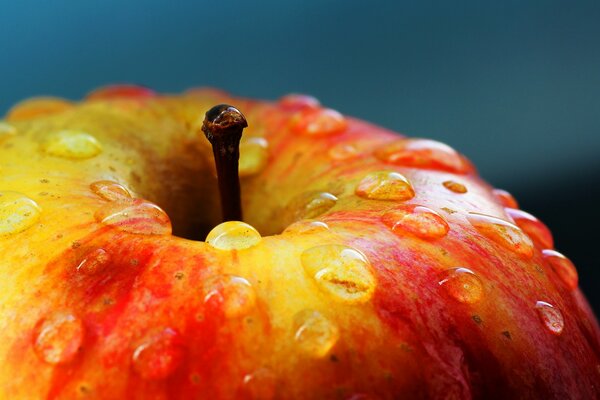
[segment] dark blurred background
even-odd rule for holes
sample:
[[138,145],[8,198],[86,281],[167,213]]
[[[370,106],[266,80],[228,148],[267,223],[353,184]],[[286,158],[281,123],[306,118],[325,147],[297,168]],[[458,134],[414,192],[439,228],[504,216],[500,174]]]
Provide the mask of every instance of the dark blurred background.
[[447,142],[472,159],[486,180],[515,194],[522,207],[546,222],[554,232],[557,249],[571,258],[579,268],[581,285],[596,310],[600,312],[600,243],[600,1],[449,1],[269,0],[260,2],[233,0],[219,2],[138,0],[68,1],[45,2],[23,0],[3,3],[0,18],[0,113],[19,100],[34,95],[49,94],[78,99],[93,87],[113,82],[137,82],[161,91],[176,92],[195,85],[217,86],[238,95],[273,99],[289,92],[309,92],[331,107],[413,136],[424,136]]

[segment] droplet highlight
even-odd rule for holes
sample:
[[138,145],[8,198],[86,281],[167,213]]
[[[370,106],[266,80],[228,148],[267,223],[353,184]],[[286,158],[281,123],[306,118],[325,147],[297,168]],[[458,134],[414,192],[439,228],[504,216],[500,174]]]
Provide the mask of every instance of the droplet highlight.
[[402,201],[411,199],[415,196],[415,192],[411,184],[406,177],[399,173],[393,172],[380,171],[371,173],[364,177],[357,186],[355,192],[360,197],[373,200]]
[[56,312],[39,321],[34,330],[34,338],[33,347],[36,354],[41,360],[49,364],[62,364],[67,363],[74,359],[78,352],[82,344],[84,336],[84,327],[81,319],[70,313],[66,312]]
[[468,219],[472,226],[476,228],[480,233],[496,243],[526,259],[532,258],[534,249],[532,240],[519,228],[513,224],[493,216],[473,212],[468,214]]
[[230,275],[220,275],[209,278],[204,284],[204,302],[209,305],[217,308],[221,310],[226,318],[237,318],[247,314],[253,309],[256,303],[256,294],[251,284],[245,279],[241,277]]
[[572,262],[564,255],[554,250],[548,249],[544,249],[542,252],[543,259],[548,262],[552,269],[557,275],[567,289],[573,290],[578,287],[578,273],[576,268]]
[[402,236],[407,233],[412,234],[420,238],[428,240],[438,239],[446,236],[450,229],[448,224],[442,216],[433,210],[426,207],[410,205],[392,210],[385,213],[382,217],[382,221],[397,235]]
[[532,240],[537,247],[544,249],[550,249],[554,247],[553,235],[548,227],[534,216],[522,210],[510,208],[506,208],[505,210],[508,216],[512,218],[516,225],[524,231]]
[[348,123],[344,116],[335,110],[319,108],[307,108],[296,113],[291,119],[291,128],[294,132],[306,135],[315,136],[324,136],[342,133],[347,127]]
[[9,191],[4,191],[0,193],[0,236],[15,234],[26,230],[34,225],[39,219],[41,215],[41,209],[35,201],[21,193]]
[[335,161],[343,161],[352,159],[360,156],[362,153],[356,144],[352,143],[341,143],[336,145],[330,149],[328,153],[330,158]]
[[466,268],[453,268],[443,272],[440,280],[438,283],[440,287],[444,290],[447,295],[461,303],[470,304],[477,303],[483,297],[484,289],[481,279],[472,271]]
[[210,231],[206,238],[206,242],[213,247],[222,250],[239,250],[252,247],[258,244],[262,239],[261,235],[255,228],[248,224],[240,221],[228,221],[218,225]]
[[265,368],[261,368],[253,372],[245,375],[243,379],[243,391],[251,400],[271,400],[277,397],[277,384],[276,375],[269,369]]
[[72,159],[86,159],[94,157],[102,152],[102,147],[95,137],[85,132],[67,130],[63,130],[52,135],[45,144],[44,147],[45,152],[53,156]]
[[173,232],[170,220],[168,216],[160,207],[155,204],[142,199],[134,199],[130,201],[112,202],[107,204],[98,210],[95,214],[95,219],[100,223],[117,228],[123,231],[131,233],[149,235],[169,235]]
[[151,380],[158,380],[166,378],[175,372],[181,363],[184,357],[184,350],[183,341],[178,332],[171,328],[166,328],[152,332],[144,337],[133,353],[132,358],[132,366],[135,372],[144,379]]
[[296,221],[304,219],[314,219],[326,213],[336,205],[338,198],[332,194],[327,192],[312,191],[303,193],[297,196],[291,201],[287,207],[287,212],[292,215],[288,218],[292,221]]
[[449,180],[450,181],[445,181],[443,182],[443,186],[449,190],[456,193],[461,194],[467,193],[467,189],[466,186],[458,182]]
[[330,227],[325,222],[313,220],[300,220],[288,226],[283,232],[283,234],[309,234],[328,231]]
[[93,250],[86,254],[77,266],[76,271],[81,274],[88,276],[94,275],[103,270],[111,261],[111,257],[109,253],[105,250],[101,248]]
[[0,143],[9,138],[16,135],[17,133],[17,128],[12,125],[8,123],[2,122],[0,122]]
[[102,180],[103,181],[98,181],[91,184],[90,187],[93,193],[106,200],[111,201],[126,201],[132,198],[132,195],[128,189],[124,186],[114,181]]
[[330,244],[313,247],[304,251],[301,256],[301,262],[307,275],[313,278],[319,289],[336,300],[345,303],[364,303],[371,299],[377,282],[371,271],[371,266],[366,256],[356,249],[343,245]]
[[320,107],[320,103],[319,100],[312,96],[303,94],[296,94],[292,93],[284,96],[279,99],[278,104],[284,109],[288,111],[296,111],[306,109],[316,109]]
[[561,334],[564,328],[564,319],[562,313],[556,308],[552,305],[546,302],[542,301],[538,301],[535,307],[541,322],[546,329],[551,333],[557,336]]
[[246,139],[242,138],[240,145],[239,174],[242,177],[255,175],[261,171],[266,167],[268,159],[268,142],[263,138],[250,138]]
[[310,357],[319,358],[325,357],[337,342],[339,338],[339,330],[336,324],[335,324],[318,311],[308,309],[299,312],[295,315],[293,323],[294,329],[294,338],[299,350]]

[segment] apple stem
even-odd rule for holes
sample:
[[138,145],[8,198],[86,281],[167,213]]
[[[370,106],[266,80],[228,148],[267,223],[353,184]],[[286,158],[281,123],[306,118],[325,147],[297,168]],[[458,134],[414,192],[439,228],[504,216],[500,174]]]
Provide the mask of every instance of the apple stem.
[[206,112],[202,130],[212,146],[217,173],[223,221],[242,221],[241,197],[238,166],[239,158],[239,146],[243,129],[247,126],[247,122],[243,114],[235,107],[225,104],[221,104],[213,107]]

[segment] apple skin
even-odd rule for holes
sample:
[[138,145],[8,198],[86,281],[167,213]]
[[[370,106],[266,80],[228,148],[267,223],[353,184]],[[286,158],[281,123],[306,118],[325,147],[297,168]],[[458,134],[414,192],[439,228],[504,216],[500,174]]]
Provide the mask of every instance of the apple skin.
[[[415,142],[435,150],[430,153],[396,151],[399,135],[321,107],[308,96],[288,96],[276,103],[233,98],[217,90],[197,89],[178,96],[159,96],[146,89],[129,86],[96,90],[89,100],[75,103],[47,98],[18,105],[7,115],[0,141],[0,205],[11,211],[5,200],[20,193],[40,206],[21,215],[28,227],[0,235],[0,330],[0,398],[15,399],[190,399],[379,399],[408,398],[462,399],[477,398],[598,398],[600,389],[600,330],[571,270],[558,268],[549,250],[537,246],[549,240],[529,229],[533,242],[521,231],[479,214],[514,223],[504,207],[515,208],[515,202],[480,179],[467,159],[435,143]],[[205,111],[219,103],[232,103],[246,115],[249,124],[244,141],[262,140],[269,148],[248,150],[252,173],[241,179],[245,220],[263,234],[262,239],[247,249],[220,249],[197,239],[221,222],[210,146],[199,131]],[[315,264],[336,269],[337,249],[345,249],[363,269],[344,280],[310,273]],[[374,172],[399,173],[410,182],[413,198],[399,178],[392,188],[364,178]],[[64,131],[86,133],[96,140],[76,135],[59,136]],[[117,182],[123,186],[102,186],[102,181]],[[400,193],[402,200],[380,200]]]

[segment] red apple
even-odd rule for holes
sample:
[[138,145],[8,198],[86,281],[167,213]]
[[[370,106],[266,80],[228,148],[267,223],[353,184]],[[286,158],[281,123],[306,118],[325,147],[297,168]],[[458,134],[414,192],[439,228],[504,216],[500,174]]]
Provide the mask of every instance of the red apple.
[[[194,90],[179,96],[160,96],[145,88],[126,86],[98,90],[78,104],[56,99],[29,100],[14,107],[0,125],[0,329],[0,399],[341,399],[598,398],[600,383],[600,329],[578,285],[577,271],[569,260],[554,249],[550,231],[534,217],[520,210],[510,194],[494,189],[479,178],[468,160],[451,148],[436,141],[403,137],[321,106],[313,97],[292,95],[273,103],[233,98],[215,90]],[[201,132],[205,112],[220,102],[234,105],[245,114],[248,125],[241,143],[240,173],[244,223],[232,220],[222,224],[220,207],[211,147]]]

